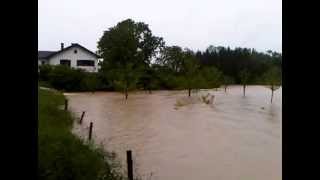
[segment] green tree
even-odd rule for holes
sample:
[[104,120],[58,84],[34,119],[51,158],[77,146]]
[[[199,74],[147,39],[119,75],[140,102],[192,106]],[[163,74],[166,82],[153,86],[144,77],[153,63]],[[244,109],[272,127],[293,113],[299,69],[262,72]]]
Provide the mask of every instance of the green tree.
[[263,76],[264,81],[267,86],[271,91],[271,103],[272,103],[274,91],[281,87],[281,69],[277,67],[271,67],[271,68],[267,70]]
[[182,48],[178,46],[165,46],[161,51],[161,55],[156,60],[157,63],[163,66],[165,66],[172,70],[173,72],[177,73],[181,72],[184,59],[184,52]]
[[154,78],[155,74],[152,68],[151,67],[152,63],[152,59],[154,59],[159,55],[165,44],[162,37],[158,37],[153,35],[147,24],[141,22],[137,22],[139,23],[136,23],[138,32],[140,32],[142,38],[139,42],[139,51],[141,51],[142,56],[142,60],[144,65],[142,70],[143,72],[139,80],[139,81],[143,86],[143,90],[148,90],[150,94],[151,93],[151,89],[155,87],[156,81]]
[[157,87],[158,82],[157,78],[158,79],[155,69],[152,68],[154,67],[149,67],[149,66],[145,69],[143,74],[139,80],[139,84],[143,87],[143,89],[148,91],[150,95],[152,93],[152,89],[158,88]]
[[243,96],[245,96],[245,92],[248,81],[250,77],[250,74],[248,70],[246,69],[244,69],[240,71],[239,75],[241,83],[243,86]]
[[222,72],[214,66],[208,66],[200,69],[201,79],[198,81],[201,82],[200,88],[207,88],[211,89],[212,88],[216,88],[220,87],[220,86],[222,82]]
[[185,85],[184,87],[188,89],[188,95],[190,98],[191,94],[191,90],[197,88],[198,86],[199,74],[199,70],[200,66],[198,61],[194,55],[193,51],[187,50],[183,52],[182,72],[185,82],[184,85]]
[[128,19],[119,23],[115,26],[104,32],[98,43],[98,53],[102,56],[103,60],[101,64],[101,73],[105,73],[108,78],[116,88],[122,87],[127,100],[128,96],[128,90],[136,87],[137,82],[149,65],[152,57],[156,54],[158,48],[163,45],[163,39],[153,36],[150,30],[146,24],[140,22],[136,23],[132,19]]
[[226,75],[223,76],[223,81],[225,93],[227,90],[228,86],[234,83],[234,79],[230,76]]

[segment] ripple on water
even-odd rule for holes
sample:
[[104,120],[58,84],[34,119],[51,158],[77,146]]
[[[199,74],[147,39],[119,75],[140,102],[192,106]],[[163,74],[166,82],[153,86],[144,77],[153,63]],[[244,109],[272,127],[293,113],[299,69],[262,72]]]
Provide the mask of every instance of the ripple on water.
[[72,111],[79,112],[86,110],[85,122],[94,121],[95,138],[105,142],[106,149],[117,153],[121,161],[125,166],[125,150],[132,149],[139,174],[149,174],[153,172],[153,179],[183,179],[187,180],[200,179],[208,179],[231,180],[252,178],[262,180],[281,180],[281,94],[281,88],[275,92],[274,102],[270,105],[270,90],[260,86],[248,86],[246,90],[246,97],[243,97],[241,86],[230,86],[226,93],[222,91],[202,90],[193,96],[209,92],[215,95],[213,106],[209,106],[203,103],[188,103],[181,108],[174,109],[177,99],[187,97],[187,91],[154,91],[150,94],[143,92],[130,93],[128,101],[124,101],[123,94],[117,93],[102,92],[93,94],[83,93],[67,94]]

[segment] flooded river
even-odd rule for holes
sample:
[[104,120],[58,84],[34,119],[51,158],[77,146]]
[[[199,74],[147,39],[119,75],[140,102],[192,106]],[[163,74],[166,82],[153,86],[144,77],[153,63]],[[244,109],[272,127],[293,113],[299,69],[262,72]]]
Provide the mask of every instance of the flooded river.
[[106,150],[116,152],[125,170],[126,166],[126,150],[132,150],[135,170],[143,179],[161,180],[266,180],[282,180],[282,147],[281,131],[282,111],[282,92],[281,88],[275,91],[273,103],[270,103],[271,90],[261,86],[248,86],[246,90],[246,97],[243,97],[242,86],[231,86],[225,94],[224,89],[218,90],[202,91],[197,94],[210,92],[215,95],[214,104],[210,105],[199,102],[175,108],[176,101],[188,95],[186,91],[155,91],[151,94],[142,91],[129,94],[129,98],[125,102],[123,94],[112,92],[82,93],[70,93],[65,95],[69,98],[70,109],[79,117],[82,111],[86,111],[83,126],[87,127],[91,120],[94,125],[94,138],[96,142],[103,142]]

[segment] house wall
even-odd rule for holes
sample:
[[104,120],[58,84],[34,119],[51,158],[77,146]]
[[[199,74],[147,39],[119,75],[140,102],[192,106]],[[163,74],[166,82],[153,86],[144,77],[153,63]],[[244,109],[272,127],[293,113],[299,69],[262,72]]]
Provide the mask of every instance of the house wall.
[[[93,55],[85,51],[81,48],[75,47],[73,47],[63,52],[56,55],[55,55],[49,59],[49,64],[52,65],[59,65],[61,59],[67,59],[71,61],[71,67],[83,69],[89,72],[96,72],[98,71],[97,64],[97,58]],[[77,60],[93,60],[95,61],[95,65],[93,66],[77,66]],[[77,53],[74,53],[74,50],[77,50]]]
[[38,64],[39,66],[42,65],[42,61],[44,61],[46,65],[48,62],[48,60],[46,59],[38,59]]

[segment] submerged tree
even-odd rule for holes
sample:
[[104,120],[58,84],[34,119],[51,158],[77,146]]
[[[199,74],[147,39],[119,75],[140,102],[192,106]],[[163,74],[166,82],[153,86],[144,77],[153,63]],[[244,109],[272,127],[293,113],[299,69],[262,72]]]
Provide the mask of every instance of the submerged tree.
[[264,81],[267,86],[271,91],[271,103],[272,103],[274,91],[280,88],[281,84],[281,69],[277,67],[271,67],[263,76]]
[[233,84],[234,82],[233,78],[230,76],[224,75],[223,78],[224,89],[225,91],[226,92],[229,85]]
[[247,86],[250,75],[247,69],[244,69],[240,71],[239,75],[241,83],[243,86],[243,95],[245,98],[245,94],[246,86]]
[[188,95],[190,98],[191,94],[191,90],[194,89],[198,87],[199,75],[199,68],[200,66],[198,61],[194,55],[193,51],[187,50],[183,53],[182,72],[184,78],[185,84],[184,88],[185,87],[188,91]]

